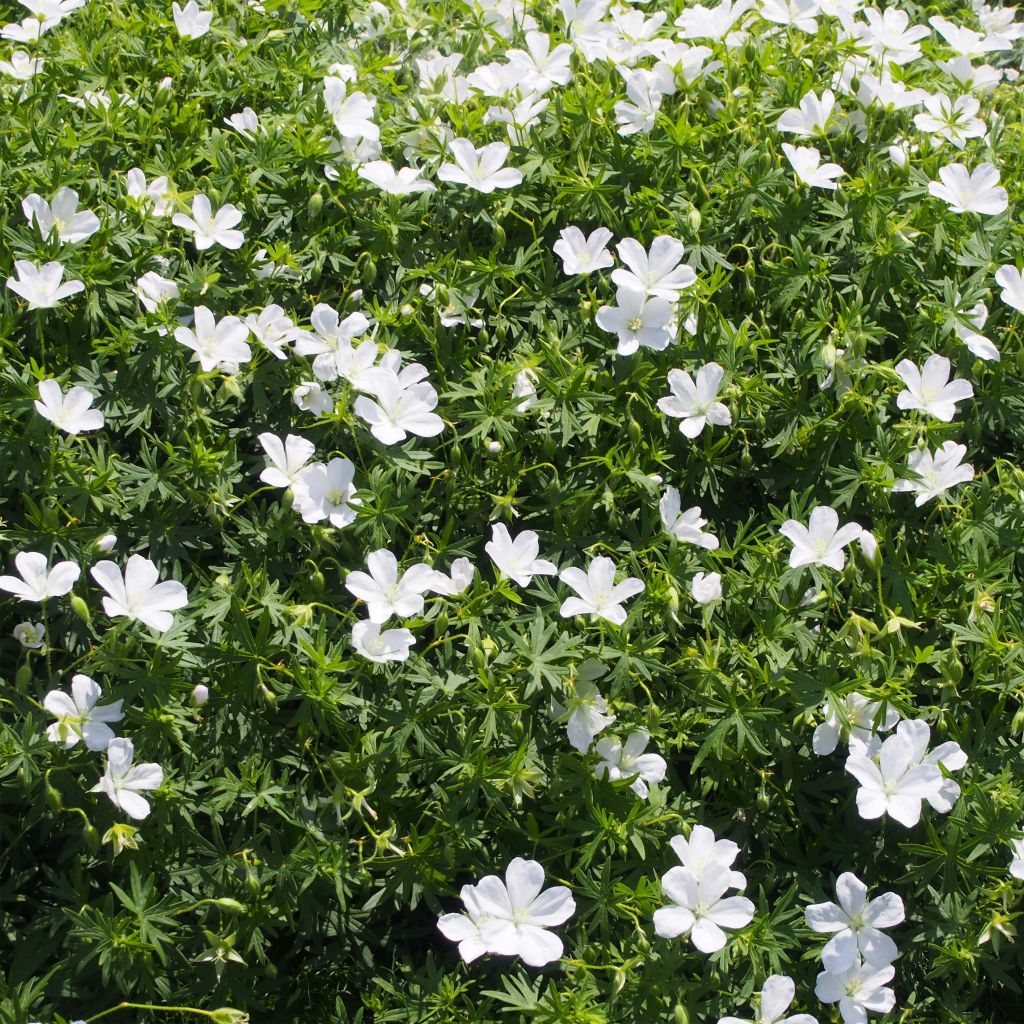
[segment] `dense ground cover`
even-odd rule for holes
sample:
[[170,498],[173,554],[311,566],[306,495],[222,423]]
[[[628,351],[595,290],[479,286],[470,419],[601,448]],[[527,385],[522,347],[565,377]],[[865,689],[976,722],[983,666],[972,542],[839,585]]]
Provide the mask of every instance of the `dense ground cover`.
[[1022,228],[1024,15],[980,3],[751,0],[707,9],[677,2],[229,2],[198,9],[156,2],[7,2],[0,51],[0,402],[2,689],[0,693],[0,1021],[88,1020],[126,1002],[105,1020],[324,1021],[718,1022],[719,1018],[1002,1024],[1024,1018],[1018,928],[1024,888],[1020,546],[1024,537],[1024,232]]

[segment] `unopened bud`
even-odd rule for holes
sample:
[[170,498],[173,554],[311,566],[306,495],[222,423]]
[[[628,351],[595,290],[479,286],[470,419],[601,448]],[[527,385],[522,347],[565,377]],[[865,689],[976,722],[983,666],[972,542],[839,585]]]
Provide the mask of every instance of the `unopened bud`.
[[203,684],[197,684],[194,688],[191,695],[191,700],[194,706],[198,707],[203,705],[209,700],[209,688]]
[[861,551],[865,560],[872,568],[877,569],[881,567],[882,562],[882,558],[876,538],[870,531],[862,530],[858,540]]
[[70,602],[73,612],[87,624],[91,624],[91,618],[88,606],[84,600],[78,595],[72,594],[70,597]]
[[109,533],[99,538],[95,543],[96,548],[103,553],[111,551],[116,546],[118,539],[115,534]]

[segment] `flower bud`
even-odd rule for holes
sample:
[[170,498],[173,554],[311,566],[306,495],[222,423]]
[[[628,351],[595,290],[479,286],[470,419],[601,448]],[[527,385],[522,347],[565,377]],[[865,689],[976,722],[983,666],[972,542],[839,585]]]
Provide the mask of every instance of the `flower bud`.
[[84,600],[79,595],[70,594],[70,602],[73,612],[86,623],[91,625],[91,618],[88,606]]
[[678,1002],[674,1008],[673,1015],[675,1024],[690,1024],[690,1020],[688,1012],[684,1005]]
[[52,786],[47,784],[45,792],[45,801],[52,811],[59,811],[62,806],[60,793]]
[[32,669],[27,662],[18,668],[15,674],[15,685],[18,690],[25,690],[33,677]]
[[109,533],[99,538],[95,543],[96,548],[101,552],[105,553],[110,551],[116,546],[118,539],[115,534]]
[[223,1007],[210,1012],[210,1018],[213,1024],[248,1024],[250,1018],[248,1014],[238,1010],[228,1007]]
[[876,538],[870,531],[862,530],[858,540],[859,545],[864,558],[868,565],[877,570],[882,566],[882,558]]
[[209,688],[203,684],[197,684],[194,688],[191,695],[191,701],[194,706],[199,707],[205,704],[209,698]]
[[501,442],[497,440],[492,440],[487,443],[487,450],[492,454],[497,454],[501,452],[502,448]]
[[100,839],[97,829],[91,824],[87,824],[83,829],[83,839],[88,849],[94,852],[98,851],[100,846]]

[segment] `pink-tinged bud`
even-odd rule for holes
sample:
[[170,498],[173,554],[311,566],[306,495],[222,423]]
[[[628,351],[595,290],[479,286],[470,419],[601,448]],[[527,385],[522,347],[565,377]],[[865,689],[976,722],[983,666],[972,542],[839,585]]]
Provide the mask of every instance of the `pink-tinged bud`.
[[191,700],[194,706],[198,707],[204,705],[207,701],[209,697],[209,690],[207,686],[202,684],[197,684],[192,691]]
[[116,546],[118,539],[116,535],[112,534],[107,534],[96,540],[96,546],[98,550],[105,553],[110,551]]

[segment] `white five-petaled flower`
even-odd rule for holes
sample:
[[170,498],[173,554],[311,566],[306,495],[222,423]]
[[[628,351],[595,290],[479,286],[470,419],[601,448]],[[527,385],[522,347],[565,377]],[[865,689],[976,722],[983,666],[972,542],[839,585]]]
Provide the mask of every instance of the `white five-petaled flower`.
[[790,108],[780,118],[777,125],[778,130],[802,137],[824,135],[828,132],[835,105],[835,96],[831,89],[825,89],[820,99],[814,91],[810,91],[803,96],[797,108]]
[[539,550],[539,538],[535,531],[524,530],[513,539],[505,524],[492,524],[492,538],[485,545],[485,550],[501,574],[511,579],[520,586],[529,586],[534,575],[555,575],[559,571],[552,562],[538,558]]
[[283,360],[287,359],[286,345],[306,337],[308,332],[298,328],[282,307],[275,303],[267,306],[257,314],[251,314],[246,317],[244,322],[248,329],[267,350],[277,359]]
[[995,282],[1002,290],[1001,295],[1002,301],[1020,312],[1024,312],[1024,274],[1017,268],[1012,265],[1004,265],[999,268],[995,275]]
[[836,179],[846,174],[845,170],[836,163],[821,163],[821,156],[819,150],[813,147],[795,147],[788,143],[782,143],[782,149],[800,182],[811,187],[818,187],[831,190],[838,189]]
[[1008,207],[1008,194],[1005,188],[999,185],[1000,173],[992,164],[984,163],[971,172],[962,164],[949,164],[939,170],[940,181],[931,181],[928,186],[930,195],[946,201],[951,212],[959,214],[970,213],[994,215],[1004,212]]
[[760,1004],[755,1013],[753,1020],[739,1018],[732,1016],[721,1017],[717,1024],[817,1024],[816,1018],[809,1014],[802,1013],[791,1015],[785,1015],[795,996],[795,983],[790,977],[781,975],[771,975],[766,979],[760,994]]
[[192,201],[192,216],[177,212],[172,219],[173,224],[192,233],[196,249],[202,251],[210,248],[216,244],[230,250],[238,250],[244,242],[244,232],[235,229],[242,219],[242,212],[232,204],[226,204],[213,213],[210,199],[204,194],[197,194]]
[[75,385],[65,395],[56,379],[45,379],[37,384],[39,399],[34,401],[34,407],[40,415],[68,434],[75,435],[81,432],[103,428],[104,418],[100,410],[91,408],[95,396],[85,388]]
[[716,866],[731,870],[730,887],[742,890],[746,885],[746,878],[741,872],[732,870],[731,866],[740,852],[740,848],[733,840],[717,839],[712,829],[703,825],[695,825],[688,836],[677,835],[670,840],[670,846],[679,859],[682,866],[690,871],[695,877],[700,878],[706,870]]
[[247,106],[243,110],[224,118],[224,123],[244,137],[251,139],[260,134],[262,130],[258,115],[251,107]]
[[460,893],[468,914],[447,914],[439,919],[438,926],[444,936],[458,942],[460,954],[467,963],[486,953],[507,956],[519,956],[527,966],[540,967],[559,959],[563,952],[562,940],[547,930],[565,922],[575,913],[575,903],[567,886],[555,886],[543,891],[544,871],[540,863],[515,857],[507,868],[504,881],[496,875],[486,876],[474,885],[465,885]]
[[978,302],[969,311],[954,310],[953,323],[954,332],[974,356],[986,361],[1000,361],[1000,351],[991,340],[980,333],[984,329],[989,315],[985,302]]
[[974,471],[972,465],[961,463],[967,451],[966,446],[947,440],[934,454],[926,449],[916,449],[909,454],[907,469],[916,476],[912,479],[901,479],[894,482],[891,489],[897,492],[912,492],[916,493],[915,506],[920,507],[930,500],[941,495],[955,485],[973,481]]
[[578,666],[575,679],[565,697],[564,705],[552,698],[549,709],[549,715],[553,720],[566,726],[568,739],[572,746],[582,754],[588,751],[596,735],[613,723],[616,716],[608,713],[608,705],[593,681],[599,679],[607,670],[596,658],[588,658]]
[[[153,313],[157,311],[162,303],[181,297],[177,283],[165,277],[154,271],[148,271],[139,277],[130,290],[138,297],[140,303],[147,312]],[[160,328],[162,332],[166,329]]]
[[915,115],[914,120],[915,126],[920,130],[948,141],[958,149],[963,149],[969,139],[981,137],[985,135],[985,124],[977,115],[981,105],[978,99],[969,95],[964,95],[954,99],[942,93],[932,95],[925,95],[924,102],[926,112]]
[[397,196],[436,191],[436,187],[433,183],[422,178],[423,169],[414,167],[403,167],[396,170],[388,161],[379,160],[366,163],[358,168],[358,175],[386,193]]
[[687,934],[696,948],[705,953],[711,953],[723,948],[727,940],[726,929],[744,928],[753,918],[755,906],[748,898],[740,896],[724,896],[728,890],[735,887],[734,872],[718,862],[711,862],[698,877],[687,867],[672,867],[661,879],[662,892],[671,900],[670,904],[655,911],[654,916],[655,931],[661,938],[673,938]]
[[212,12],[205,11],[193,0],[189,0],[183,8],[176,2],[172,2],[172,13],[175,25],[180,37],[188,39],[200,38],[209,32],[213,16]]
[[867,1010],[885,1014],[895,1006],[895,993],[885,985],[895,976],[895,968],[891,965],[879,966],[859,962],[839,975],[825,970],[817,976],[815,992],[820,1001],[829,1004],[838,1002],[841,1015],[845,1024],[867,1024]]
[[64,265],[57,261],[51,261],[39,266],[29,260],[15,260],[14,267],[17,277],[8,277],[6,283],[8,288],[23,298],[28,304],[29,309],[53,308],[66,298],[84,290],[85,286],[82,281],[72,280],[62,283],[64,272]]
[[192,328],[180,326],[174,330],[174,337],[179,343],[193,351],[192,362],[199,362],[202,372],[207,373],[221,369],[232,370],[242,363],[249,361],[252,355],[251,349],[246,340],[249,334],[249,328],[238,316],[225,316],[218,322],[211,310],[203,305],[193,309],[194,323]]
[[72,677],[72,696],[60,690],[51,690],[45,697],[43,703],[45,710],[56,717],[57,721],[46,728],[48,740],[72,749],[81,739],[90,751],[103,751],[116,736],[107,723],[115,723],[123,720],[122,699],[106,705],[98,704],[102,694],[100,686],[87,675],[77,674]]
[[163,217],[170,213],[172,204],[169,195],[169,178],[164,174],[153,179],[147,184],[145,174],[141,169],[136,167],[126,172],[126,190],[128,197],[147,209],[153,216]]
[[497,189],[510,188],[519,185],[524,178],[520,170],[504,166],[510,150],[506,143],[494,142],[477,149],[469,139],[455,138],[449,144],[449,150],[455,161],[442,163],[437,172],[438,179],[450,183],[463,184],[483,193],[490,193]]
[[303,331],[295,335],[295,352],[299,355],[314,355],[313,373],[319,380],[328,381],[336,379],[340,375],[338,353],[345,348],[351,351],[353,339],[362,335],[370,329],[370,322],[362,312],[355,311],[342,318],[335,308],[321,302],[313,308],[310,319],[313,332]]
[[876,733],[891,730],[900,720],[898,712],[888,704],[883,715],[881,701],[873,701],[859,692],[853,691],[842,698],[842,716],[831,703],[824,704],[825,721],[816,727],[812,741],[812,748],[815,754],[822,756],[830,754],[835,750],[842,735],[846,735],[850,752],[874,756],[880,747],[883,740]]
[[846,560],[844,547],[858,539],[862,531],[860,524],[852,522],[839,527],[839,518],[837,512],[829,506],[818,506],[811,513],[807,527],[793,519],[788,520],[779,528],[779,532],[794,544],[789,559],[789,567],[794,568],[805,565],[822,565],[842,571]]
[[613,266],[615,261],[606,247],[612,236],[612,231],[603,227],[598,227],[586,237],[578,226],[570,226],[561,230],[558,240],[553,244],[553,251],[563,261],[563,272],[567,275],[585,275],[597,270]]
[[44,624],[27,621],[17,624],[12,631],[12,634],[25,649],[36,650],[41,649],[45,641],[46,631]]
[[104,609],[109,616],[138,620],[153,629],[164,633],[173,625],[172,611],[184,607],[188,600],[186,588],[174,579],[158,583],[159,573],[155,564],[148,558],[134,553],[128,560],[123,574],[114,561],[102,560],[90,569],[91,577],[110,595],[103,598]]
[[369,620],[376,624],[383,624],[393,615],[404,619],[422,612],[424,605],[424,594],[431,590],[435,581],[435,571],[425,563],[418,563],[399,575],[397,557],[386,549],[378,549],[367,556],[368,573],[360,571],[350,572],[345,581],[345,588],[356,597],[367,602]]
[[808,906],[805,911],[806,924],[815,932],[833,934],[822,952],[822,962],[827,972],[839,974],[855,966],[861,959],[875,966],[883,966],[892,962],[898,954],[896,943],[879,929],[893,927],[905,920],[904,902],[896,893],[888,892],[868,901],[868,887],[851,872],[845,872],[835,881],[838,903],[828,902]]
[[471,584],[477,570],[469,558],[459,557],[452,562],[449,573],[445,573],[439,570],[434,570],[434,578],[430,589],[435,593],[445,596],[456,596],[464,592]]
[[673,307],[666,299],[659,297],[648,297],[644,291],[631,284],[618,287],[615,306],[601,306],[596,315],[596,322],[601,329],[618,335],[617,354],[623,355],[635,354],[641,346],[657,351],[666,349],[673,339]]
[[259,434],[258,440],[272,463],[261,472],[260,480],[273,487],[290,488],[302,474],[315,451],[315,445],[310,441],[297,435],[288,434],[283,442],[275,435],[269,432]]
[[138,820],[144,819],[150,812],[149,802],[139,793],[157,789],[164,781],[163,769],[156,762],[133,765],[134,751],[132,742],[124,738],[114,738],[106,748],[107,760],[105,773],[90,792],[104,792],[116,806],[132,818]]
[[421,437],[434,437],[444,429],[444,421],[434,411],[438,400],[436,390],[426,381],[405,385],[397,373],[382,370],[374,381],[374,397],[359,396],[353,406],[355,413],[368,424],[374,437],[383,444],[390,445],[404,441],[409,434]]
[[307,381],[298,385],[293,389],[292,396],[294,403],[300,410],[313,413],[318,416],[328,415],[334,411],[334,400],[323,388],[320,383],[313,381]]
[[577,592],[578,596],[567,598],[560,607],[560,615],[565,618],[586,613],[620,626],[626,621],[626,612],[623,606],[625,600],[642,592],[646,588],[642,580],[632,576],[615,585],[616,565],[611,558],[600,556],[592,560],[586,571],[575,567],[563,569],[558,578]]
[[681,543],[696,545],[707,550],[716,550],[719,546],[719,541],[716,536],[703,530],[708,521],[701,517],[701,507],[693,506],[682,513],[679,490],[668,485],[659,503],[659,508],[662,524],[667,533]]
[[67,244],[85,240],[99,229],[100,222],[97,216],[89,211],[78,211],[79,195],[75,190],[67,187],[59,188],[49,203],[36,193],[32,193],[22,201],[22,208],[27,220],[35,223],[43,239],[47,239],[55,232],[60,243]]
[[694,381],[688,372],[677,369],[669,370],[668,381],[671,394],[658,400],[658,408],[670,417],[681,419],[679,430],[688,438],[696,438],[703,430],[707,422],[721,427],[731,424],[731,413],[725,405],[717,400],[718,393],[725,371],[719,364],[712,362],[700,368]]
[[682,263],[684,248],[682,242],[671,236],[661,235],[654,238],[648,252],[635,238],[626,238],[617,244],[616,249],[625,267],[616,269],[611,276],[617,286],[638,289],[651,298],[659,298],[672,302],[678,301],[681,291],[696,283],[696,272],[690,267]]
[[78,565],[70,561],[57,562],[51,570],[45,555],[36,552],[26,551],[15,555],[15,566],[21,578],[5,575],[0,577],[0,588],[23,600],[40,602],[52,597],[58,597],[69,593],[82,572]]
[[707,605],[721,599],[722,593],[721,575],[716,572],[707,573],[697,572],[691,582],[691,592],[695,601],[701,605]]
[[896,364],[895,370],[904,382],[906,388],[897,395],[897,406],[902,410],[918,410],[944,422],[950,422],[956,414],[956,403],[973,397],[973,388],[968,381],[957,378],[950,381],[950,361],[942,355],[931,354],[920,370],[911,360],[905,359]]
[[364,620],[354,624],[352,631],[352,643],[357,653],[371,661],[378,663],[406,661],[410,654],[410,650],[416,639],[408,628],[394,628],[381,631],[381,625]]
[[656,753],[644,753],[651,738],[644,729],[631,732],[624,742],[617,737],[606,737],[598,741],[596,751],[601,760],[595,767],[595,776],[613,781],[634,777],[629,787],[641,798],[648,797],[648,783],[663,781],[667,770],[666,760]]
[[355,465],[346,457],[336,457],[325,463],[318,462],[309,464],[302,472],[293,478],[292,491],[294,506],[306,523],[315,523],[327,519],[334,528],[343,528],[355,521],[357,515],[356,506],[362,505],[362,499],[358,497],[354,483]]

